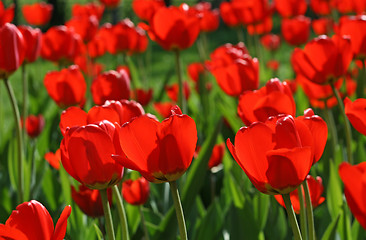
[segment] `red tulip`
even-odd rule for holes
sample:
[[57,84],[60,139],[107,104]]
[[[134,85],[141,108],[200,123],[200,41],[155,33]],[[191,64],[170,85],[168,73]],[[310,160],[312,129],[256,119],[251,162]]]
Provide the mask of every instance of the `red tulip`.
[[196,62],[188,65],[187,69],[188,73],[188,76],[196,83],[198,83],[199,79],[200,79],[200,75],[204,72],[205,69],[203,64],[198,62]]
[[310,25],[311,21],[310,18],[303,16],[298,16],[291,19],[282,19],[281,26],[281,31],[282,35],[287,43],[291,45],[295,45],[295,46],[303,44],[307,42],[310,34]]
[[236,27],[240,25],[241,23],[239,16],[239,14],[234,10],[232,2],[230,2],[222,1],[219,8],[220,10],[220,14],[224,23],[230,27]]
[[289,87],[286,83],[281,83],[279,79],[275,79],[271,79],[265,86],[258,90],[252,91],[247,91],[242,94],[239,99],[238,108],[238,114],[244,123],[244,124],[248,126],[252,123],[259,121],[264,122],[271,116],[276,116],[281,113],[296,116],[296,107],[295,102],[293,98],[292,93]]
[[171,110],[175,105],[173,103],[169,102],[155,102],[154,101],[153,106],[156,112],[164,118],[168,118],[172,113],[171,114]]
[[73,62],[75,58],[81,54],[85,51],[85,47],[80,36],[68,28],[64,26],[54,26],[49,29],[44,35],[43,33],[42,41],[41,56],[45,59],[56,62],[61,62],[61,64],[68,62]]
[[[188,10],[188,14],[199,19],[200,29],[201,31],[206,32],[211,32],[216,30],[219,26],[219,11],[220,10],[216,9],[211,10],[211,3],[207,2],[200,2],[193,6],[194,7],[189,7]],[[186,6],[181,6],[184,7]]]
[[67,220],[71,213],[71,206],[66,206],[60,216],[57,223],[55,229],[54,226],[53,221],[48,211],[42,204],[35,200],[31,200],[30,202],[25,202],[17,206],[16,211],[15,209],[7,220],[5,224],[0,224],[0,239],[35,240],[45,239],[56,240],[63,240],[66,232],[67,224]]
[[117,72],[113,70],[104,73],[98,76],[93,81],[91,87],[91,91],[94,103],[102,106],[106,100],[114,100],[129,99],[130,95],[130,80],[126,71]]
[[332,0],[331,3],[332,7],[336,8],[341,14],[347,14],[352,12],[358,14],[363,14],[366,10],[366,1],[364,0]]
[[60,149],[57,149],[55,153],[51,152],[49,152],[44,155],[44,157],[49,164],[54,168],[57,170],[61,169],[60,168],[61,156]]
[[141,177],[135,180],[129,179],[123,182],[122,187],[122,193],[123,197],[126,201],[127,202],[132,205],[143,205],[148,199],[150,192],[149,182],[148,182],[145,178]]
[[268,68],[275,72],[278,70],[280,63],[276,60],[268,60],[266,64],[267,68]]
[[[227,145],[232,155],[247,175],[255,187],[260,191],[267,194],[285,194],[289,193],[298,187],[305,179],[315,159],[314,155],[315,147],[313,140],[318,133],[312,131],[319,128],[311,127],[302,120],[298,121],[293,119],[292,115],[279,115],[276,117],[271,117],[264,123],[260,122],[256,122],[247,127],[241,128],[237,133],[235,139],[235,147],[228,138]],[[314,121],[314,125],[318,127],[317,121]],[[313,123],[312,117],[308,120]],[[324,139],[323,133],[320,139]]]
[[132,8],[135,13],[139,18],[143,20],[150,21],[157,10],[162,7],[165,7],[165,4],[163,0],[133,0],[132,4]]
[[92,189],[105,189],[118,183],[122,179],[123,173],[123,166],[112,159],[112,154],[123,154],[120,149],[118,138],[118,134],[115,125],[106,120],[94,124],[90,124],[68,128],[66,130],[60,147],[61,153],[61,161],[66,171],[75,179],[82,184]]
[[247,26],[247,30],[250,35],[262,35],[271,32],[273,23],[272,20],[272,16],[270,15],[268,15],[261,21],[255,24],[252,24]]
[[263,21],[264,18],[267,17],[271,10],[270,9],[268,2],[268,0],[248,0],[244,1],[238,0],[232,0],[232,7],[235,13],[238,17],[239,18],[241,23],[245,25],[253,24],[257,24],[259,22]]
[[200,29],[199,20],[195,17],[190,17],[184,9],[180,9],[176,7],[172,6],[170,8],[162,7],[158,9],[149,23],[150,24],[148,32],[151,39],[157,42],[160,46],[166,50],[173,50],[178,49],[180,50],[188,48],[192,46],[198,36]]
[[338,30],[338,34],[342,35],[346,35],[350,37],[351,41],[351,47],[355,57],[361,59],[366,59],[366,32],[360,30],[366,28],[366,15],[363,15],[359,16],[355,16],[345,17],[341,18]]
[[25,125],[28,136],[32,138],[36,138],[42,131],[44,127],[45,121],[43,116],[41,115],[36,116],[32,115],[29,115],[26,119]]
[[88,17],[93,15],[97,17],[98,21],[101,21],[103,14],[104,10],[104,6],[91,2],[93,3],[89,3],[82,5],[77,3],[73,4],[72,9],[72,16],[75,17],[81,17],[88,16]]
[[208,163],[208,168],[211,169],[221,164],[224,155],[225,149],[225,144],[223,143],[219,143],[221,144],[216,144],[213,148],[211,156]]
[[146,90],[141,88],[137,88],[130,94],[132,94],[132,98],[136,100],[138,102],[143,106],[145,106],[149,104],[152,99],[153,95],[153,90],[154,89],[150,88]]
[[357,99],[353,102],[347,97],[344,101],[345,108],[345,112],[349,120],[354,128],[359,132],[364,135],[366,135],[366,99],[362,98]]
[[114,8],[118,7],[119,4],[121,0],[98,0],[107,7],[110,8]]
[[7,22],[6,24],[0,27],[0,78],[6,78],[16,70],[20,67],[25,57],[26,50],[25,43],[23,36],[16,26]]
[[[174,83],[173,85],[167,86],[165,88],[168,96],[173,102],[177,102],[179,93],[179,87],[178,83]],[[190,88],[187,82],[183,82],[183,93],[186,100],[188,100],[188,99],[190,95]]]
[[311,21],[312,28],[315,34],[319,35],[328,34],[333,30],[333,26],[334,24],[332,19],[324,17],[324,18],[315,19]]
[[275,8],[280,15],[285,18],[294,17],[298,15],[304,15],[306,11],[307,7],[307,2],[304,0],[275,0],[274,3]]
[[197,134],[196,125],[193,119],[188,116],[181,113],[180,109],[176,106],[172,111],[172,115],[160,123],[156,120],[148,116],[140,116],[123,125],[119,132],[121,147],[126,157],[122,156],[114,156],[114,158],[124,166],[133,170],[139,171],[143,177],[149,181],[158,183],[163,182],[175,181],[182,175],[183,175],[191,163],[195,149],[197,140]]
[[65,23],[65,25],[76,33],[80,35],[80,36],[84,42],[89,42],[94,36],[97,33],[99,25],[99,22],[96,16],[92,15],[90,16],[80,16],[74,17]]
[[25,45],[26,51],[25,56],[25,60],[29,63],[33,62],[39,57],[41,50],[42,33],[40,29],[38,28],[32,28],[29,26],[18,26],[19,31],[21,32],[25,41]]
[[[321,196],[324,190],[324,186],[323,186],[321,177],[317,176],[315,180],[311,175],[307,175],[306,179],[309,189],[309,193],[313,209],[314,208],[315,208],[324,202],[325,198]],[[299,198],[298,189],[296,189],[290,193],[290,199],[295,213],[299,214],[300,212],[300,202]],[[285,205],[283,199],[281,195],[275,195],[275,198],[279,204],[285,207]],[[304,191],[302,185],[300,190]],[[303,191],[303,195],[304,197],[304,193]]]
[[279,48],[280,44],[280,37],[278,35],[272,34],[267,34],[263,36],[260,39],[261,44],[267,49],[271,51],[275,51]]
[[357,220],[364,229],[366,229],[366,205],[364,204],[365,200],[364,195],[365,197],[366,177],[365,179],[366,171],[366,162],[363,162],[357,165],[352,166],[348,163],[344,162],[339,165],[339,174],[344,184],[344,193],[349,207],[352,213]]
[[[95,218],[99,217],[104,216],[103,207],[101,198],[100,193],[100,191],[94,189],[90,189],[84,185],[80,185],[78,189],[78,191],[73,187],[75,186],[71,186],[71,194],[72,198],[74,201],[82,211],[83,212],[88,216]],[[107,191],[108,200],[111,205],[112,202],[112,192],[110,188],[108,188]]]
[[296,73],[302,75],[312,82],[318,84],[327,84],[332,81],[334,81],[345,74],[352,59],[351,45],[350,44],[349,38],[341,37],[335,35],[331,38],[323,35],[314,39],[306,44],[303,50],[296,48],[293,53],[291,60],[293,66]]
[[89,77],[94,78],[94,77],[100,75],[104,68],[104,65],[101,64],[93,61],[89,61],[91,60],[86,57],[88,56],[79,55],[81,56],[76,57],[74,61],[74,64],[79,66],[79,67],[83,72],[85,74]]
[[313,11],[314,12],[319,15],[329,15],[331,13],[330,2],[329,0],[310,0],[310,7]]
[[46,24],[50,21],[52,14],[53,9],[53,5],[52,4],[48,4],[44,2],[40,2],[36,3],[27,5],[23,5],[22,10],[23,15],[28,24],[33,25],[42,26]]
[[11,23],[14,17],[14,11],[15,5],[13,4],[11,4],[6,10],[3,3],[1,0],[0,5],[0,26],[2,26],[6,23]]
[[121,126],[126,122],[131,120],[133,118],[145,114],[145,113],[141,105],[134,101],[122,100],[120,101],[106,101],[104,105],[100,106],[95,106],[90,109],[88,113],[77,107],[71,107],[62,112],[59,126],[62,133],[64,136],[67,128],[76,127],[96,123],[100,121],[107,120],[113,123],[117,123]]
[[78,105],[80,106],[84,104],[85,100],[86,87],[86,83],[82,74],[77,65],[73,65],[68,68],[63,69],[60,71],[54,71],[48,72],[45,76],[44,80],[44,84],[50,97],[54,100],[59,107],[63,108],[74,105]]

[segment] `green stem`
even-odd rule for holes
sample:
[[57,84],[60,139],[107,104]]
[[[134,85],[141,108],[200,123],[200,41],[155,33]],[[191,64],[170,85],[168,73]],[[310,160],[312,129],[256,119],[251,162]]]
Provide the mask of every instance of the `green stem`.
[[139,208],[140,213],[141,217],[141,223],[144,231],[145,239],[143,240],[149,240],[149,234],[147,229],[146,222],[144,217],[143,208],[142,210],[142,205],[140,205]]
[[101,189],[100,192],[101,197],[102,201],[103,208],[105,219],[106,230],[108,238],[108,240],[115,240],[115,236],[113,226],[113,222],[110,207],[108,200],[107,193],[107,189]]
[[23,132],[23,139],[25,135],[25,124],[27,115],[28,101],[28,84],[26,70],[26,65],[24,62],[22,65],[22,77],[23,87],[22,91],[23,97],[22,116],[23,122],[22,126]]
[[244,35],[242,29],[242,28],[243,27],[240,26],[236,27],[238,42],[244,42]]
[[12,88],[7,78],[5,78],[4,81],[7,90],[11,103],[13,113],[16,127],[16,131],[18,144],[17,143],[18,159],[18,202],[19,204],[23,202],[24,202],[24,180],[23,159],[23,141],[21,131],[20,116],[15,96]]
[[366,69],[365,62],[366,61],[362,60],[362,69],[358,77],[357,82],[357,87],[356,94],[357,98],[363,98],[364,94],[364,83],[366,80]]
[[293,233],[294,237],[295,240],[302,240],[299,227],[297,222],[295,214],[291,203],[289,194],[283,194],[282,196],[285,204],[288,217]]
[[170,187],[174,203],[175,211],[176,209],[176,214],[178,222],[181,240],[187,240],[186,223],[185,225],[184,215],[181,203],[177,186],[176,181],[171,181],[173,182],[169,182]]
[[308,184],[306,180],[302,183],[302,185],[304,189],[306,205],[307,219],[309,234],[309,240],[315,240],[316,238],[315,234],[314,221],[312,204],[309,189]]
[[324,102],[325,106],[324,113],[325,118],[330,131],[332,146],[333,158],[335,157],[336,153],[336,148],[338,144],[337,138],[338,139],[336,126],[335,124],[334,117],[332,112],[327,106],[326,99]]
[[[32,139],[30,140],[31,150],[32,148],[31,155],[32,153],[31,158],[31,189],[33,189],[36,185],[36,163],[35,159],[36,143],[36,139]],[[32,196],[33,195],[33,191],[31,191]]]
[[337,99],[340,110],[342,115],[344,119],[345,125],[346,138],[347,156],[348,162],[351,164],[353,164],[353,160],[351,147],[352,135],[351,131],[350,124],[347,117],[345,113],[344,106],[343,102],[337,89],[335,88],[334,83],[330,83],[331,86],[334,94]]
[[127,219],[125,211],[123,204],[122,198],[119,190],[116,184],[111,188],[113,189],[113,193],[117,199],[117,204],[118,212],[120,219],[122,230],[122,239],[124,240],[128,240],[129,238],[129,234],[128,230]]
[[186,113],[186,107],[185,100],[183,92],[183,83],[181,65],[180,54],[180,50],[178,49],[175,50],[176,62],[176,68],[177,72],[179,89],[178,104],[181,109],[183,113]]
[[298,190],[298,194],[300,206],[300,224],[302,237],[303,239],[307,239],[307,231],[306,216],[306,212],[304,200],[303,191],[301,185],[296,189]]

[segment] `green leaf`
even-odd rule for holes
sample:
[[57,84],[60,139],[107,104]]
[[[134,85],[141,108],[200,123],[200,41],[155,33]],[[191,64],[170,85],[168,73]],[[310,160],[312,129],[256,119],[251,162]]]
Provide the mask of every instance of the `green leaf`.
[[129,231],[132,237],[136,231],[137,230],[140,223],[140,215],[139,206],[135,206],[128,204],[124,204],[125,206],[126,215],[128,220]]
[[322,237],[322,240],[331,240],[335,239],[336,233],[337,228],[340,217],[342,213],[340,212],[337,217],[338,218],[334,218],[332,222],[330,223]]
[[10,140],[8,151],[8,172],[11,184],[14,189],[17,189],[18,183],[17,185],[18,179],[18,174],[17,170],[18,166],[16,148],[16,144],[17,144],[15,139],[14,138],[11,142]]
[[227,181],[224,182],[227,183],[228,186],[226,186],[228,196],[232,199],[235,206],[236,207],[242,209],[244,206],[244,202],[245,198],[243,193],[233,176],[229,173],[231,175],[224,176],[227,177]]
[[45,194],[47,202],[51,208],[52,211],[55,211],[57,207],[57,204],[55,194],[56,196],[54,189],[55,191],[54,182],[54,177],[52,174],[51,170],[49,168],[45,171],[44,178],[42,183],[43,193]]
[[329,161],[330,166],[329,171],[329,179],[327,189],[327,206],[332,219],[336,218],[339,214],[339,212],[341,209],[343,202],[343,197],[340,183],[338,175],[338,165],[334,164],[334,162],[333,161]]
[[93,227],[94,225],[95,232],[97,236],[98,240],[103,240],[103,234],[99,228],[96,223],[93,223]]
[[267,219],[270,205],[270,197],[269,195],[263,194],[257,191],[253,198],[253,203],[254,215],[256,219],[258,225],[261,231],[262,230],[263,230],[266,224]]
[[69,176],[65,169],[64,169],[62,165],[61,165],[59,170],[60,176],[61,185],[62,189],[62,195],[64,198],[66,204],[71,204],[72,200],[71,195],[71,187],[69,179]]

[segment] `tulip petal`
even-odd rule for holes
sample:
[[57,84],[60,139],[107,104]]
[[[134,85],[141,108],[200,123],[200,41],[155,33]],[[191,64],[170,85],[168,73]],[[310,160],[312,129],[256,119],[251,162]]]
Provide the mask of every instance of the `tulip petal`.
[[67,224],[67,220],[71,213],[71,206],[69,205],[70,206],[66,206],[60,216],[60,217],[57,222],[52,238],[52,240],[63,240],[66,232]]

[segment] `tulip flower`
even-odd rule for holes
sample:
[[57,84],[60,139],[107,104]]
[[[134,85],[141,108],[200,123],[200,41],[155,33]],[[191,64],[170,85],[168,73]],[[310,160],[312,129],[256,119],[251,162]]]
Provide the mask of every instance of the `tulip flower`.
[[311,25],[313,30],[315,34],[320,35],[326,35],[330,33],[333,29],[333,24],[334,26],[333,20],[329,18],[323,17],[324,18],[314,19],[312,20]]
[[25,41],[25,47],[26,51],[25,54],[25,61],[29,63],[33,62],[39,57],[41,50],[42,37],[42,33],[40,29],[38,28],[32,28],[29,26],[18,26],[18,28],[22,34]]
[[250,35],[262,35],[271,32],[273,24],[272,17],[273,16],[268,15],[261,21],[255,24],[252,24],[247,26],[247,30]]
[[0,3],[0,27],[4,25],[6,23],[11,23],[14,17],[14,10],[15,6],[14,4],[10,5],[6,10],[2,1]]
[[149,104],[152,99],[153,95],[153,90],[154,89],[150,88],[146,90],[141,88],[137,88],[132,91],[134,92],[131,92],[132,98],[133,99],[134,99],[143,106],[145,106]]
[[263,36],[260,39],[261,44],[267,49],[271,51],[275,51],[279,48],[280,44],[280,37],[278,35],[272,34],[267,34]]
[[329,15],[331,13],[330,2],[331,1],[325,0],[310,0],[310,7],[313,11],[315,13],[318,15]]
[[17,206],[16,211],[15,209],[7,220],[5,224],[0,224],[0,239],[19,239],[36,240],[43,239],[60,240],[64,239],[66,231],[67,225],[67,220],[71,213],[71,206],[66,206],[62,212],[55,227],[52,219],[48,211],[42,204],[35,200],[31,200],[30,202],[25,202]]
[[104,6],[92,2],[83,5],[76,3],[72,5],[72,15],[73,17],[96,16],[99,22],[100,21],[101,21],[104,11]]
[[149,183],[145,178],[141,177],[135,180],[129,179],[123,182],[122,187],[122,195],[123,197],[126,201],[127,202],[132,205],[142,205],[147,201],[150,194],[150,190]]
[[325,136],[323,131],[320,133],[313,131],[320,130],[318,120],[308,119],[307,125],[304,120],[296,120],[290,115],[277,115],[279,116],[269,118],[266,122],[256,122],[247,127],[240,128],[235,137],[235,147],[228,138],[227,145],[234,158],[244,171],[257,189],[263,193],[270,194],[288,194],[299,186],[305,179],[312,165],[315,161],[325,144],[321,146],[317,146],[313,139],[320,135],[320,141],[326,140],[327,132]]
[[258,90],[252,91],[247,91],[242,94],[239,99],[238,108],[238,114],[244,123],[248,126],[252,123],[257,121],[264,122],[271,116],[276,116],[281,113],[296,116],[296,107],[295,102],[293,98],[292,93],[289,87],[286,83],[281,83],[279,79],[272,79],[267,82],[265,86]]
[[57,170],[61,169],[60,168],[61,156],[60,149],[57,149],[55,153],[51,152],[49,152],[44,155],[44,157],[49,164],[54,168]]
[[98,1],[107,7],[110,8],[114,8],[118,7],[119,4],[121,0],[100,0]]
[[50,21],[52,14],[53,9],[53,5],[52,4],[48,4],[44,2],[40,2],[32,4],[27,4],[22,6],[22,12],[24,17],[28,24],[32,25],[41,26],[45,25],[46,24]]
[[205,69],[203,64],[198,62],[194,63],[192,63],[188,65],[187,69],[188,75],[194,82],[198,83],[200,76],[204,71]]
[[307,2],[304,0],[275,0],[274,3],[275,8],[278,13],[284,18],[294,17],[295,16],[300,15],[304,15],[306,11],[307,7]]
[[275,72],[278,70],[280,64],[279,61],[275,60],[268,60],[266,63],[266,67],[270,69]]
[[[324,186],[323,186],[321,177],[316,177],[316,179],[309,175],[306,178],[306,179],[309,189],[311,199],[312,207],[315,208],[321,204],[325,201],[325,198],[321,196],[324,190]],[[295,212],[295,213],[299,214],[300,212],[300,202],[299,198],[298,189],[296,189],[290,193],[290,197],[293,208]],[[275,195],[275,198],[280,205],[284,207],[285,207],[285,205],[283,199],[281,195]],[[302,185],[301,187],[302,191],[304,191]]]
[[249,0],[245,1],[237,0],[232,0],[231,4],[234,11],[240,20],[241,23],[245,25],[256,24],[259,22],[263,21],[263,19],[267,17],[271,10],[267,0]]
[[157,10],[162,7],[165,7],[165,4],[163,0],[133,0],[132,4],[132,8],[136,15],[141,19],[149,22],[150,21]]
[[222,1],[219,8],[220,10],[220,15],[223,21],[227,26],[232,27],[237,27],[241,24],[239,16],[239,14],[234,10],[232,2],[230,2]]
[[65,24],[68,28],[72,30],[76,33],[80,35],[80,36],[84,42],[89,42],[94,36],[97,33],[99,25],[99,22],[96,16],[92,15],[93,16],[82,16],[74,17],[69,20]]
[[[94,189],[90,189],[83,185],[80,185],[77,191],[74,186],[71,186],[71,196],[74,201],[82,211],[83,212],[88,216],[95,218],[100,217],[104,215],[101,197],[99,191]],[[108,200],[111,205],[112,201],[112,193],[111,189],[108,189],[107,192],[108,196]]]
[[353,127],[359,132],[364,135],[366,135],[366,99],[362,98],[357,99],[353,102],[347,97],[344,101],[346,115]]
[[88,188],[101,190],[109,188],[118,183],[122,179],[123,173],[123,166],[112,159],[112,154],[122,154],[119,144],[117,131],[115,125],[106,120],[93,124],[89,124],[81,126],[76,126],[71,128],[67,128],[60,146],[61,154],[61,160],[64,168],[72,177],[82,184],[88,187]]
[[0,27],[0,79],[8,78],[10,74],[11,74],[20,67],[25,57],[26,51],[25,41],[23,36],[16,26],[7,22],[6,24]]
[[221,164],[224,155],[225,149],[225,144],[223,143],[219,143],[221,144],[216,144],[213,148],[211,156],[208,163],[208,168],[211,169]]
[[88,56],[79,55],[81,56],[76,57],[74,61],[74,64],[78,66],[82,71],[85,74],[92,79],[101,74],[104,68],[104,65],[100,63],[93,61],[89,61],[91,60],[86,57]]
[[364,199],[366,183],[365,181],[366,167],[366,162],[363,162],[357,165],[352,166],[348,163],[344,162],[339,165],[339,174],[344,185],[344,193],[349,207],[352,213],[357,220],[364,229],[366,229],[366,206],[364,203],[365,197]]
[[26,118],[26,120],[25,125],[28,136],[32,138],[36,138],[42,131],[44,127],[45,121],[43,116],[41,115],[36,116],[32,115],[31,115]]
[[301,15],[290,19],[282,19],[281,26],[281,31],[282,35],[287,43],[291,45],[295,45],[295,46],[303,44],[307,42],[310,34],[310,25],[311,21],[310,18]]
[[332,38],[322,35],[312,40],[306,44],[303,50],[296,48],[293,53],[291,60],[293,66],[296,73],[304,76],[311,82],[322,85],[334,82],[341,76],[345,74],[352,59],[352,52],[349,38],[334,35]]
[[124,166],[133,170],[139,171],[148,181],[159,183],[176,181],[182,175],[183,175],[191,163],[195,149],[197,140],[197,134],[196,125],[193,119],[188,116],[181,113],[180,109],[176,106],[172,111],[172,115],[161,122],[161,123],[154,119],[148,116],[141,116],[133,119],[122,126],[119,132],[119,138],[122,150],[126,157],[114,155],[114,159],[119,162]]
[[102,105],[107,100],[116,100],[129,99],[130,95],[130,80],[126,71],[117,72],[113,70],[104,73],[96,77],[92,83],[91,89],[93,100],[95,104]]
[[44,78],[44,84],[49,95],[56,103],[59,107],[63,108],[74,105],[83,105],[85,101],[86,85],[84,78],[78,66],[73,65],[68,68],[64,69],[60,71],[52,71],[47,73]]
[[216,30],[219,26],[219,11],[220,10],[216,9],[211,10],[211,3],[207,2],[200,2],[188,9],[188,14],[191,16],[197,17],[199,20],[200,27],[201,31],[206,32],[211,32]]
[[154,102],[153,105],[154,108],[157,113],[164,118],[168,118],[172,113],[171,114],[171,110],[175,105],[173,103],[169,102]]
[[[178,83],[175,83],[175,84],[168,86],[165,87],[168,96],[173,102],[177,102],[178,99],[179,89]],[[183,83],[184,87],[184,96],[186,100],[188,100],[190,95],[190,88],[187,82],[185,82]]]

